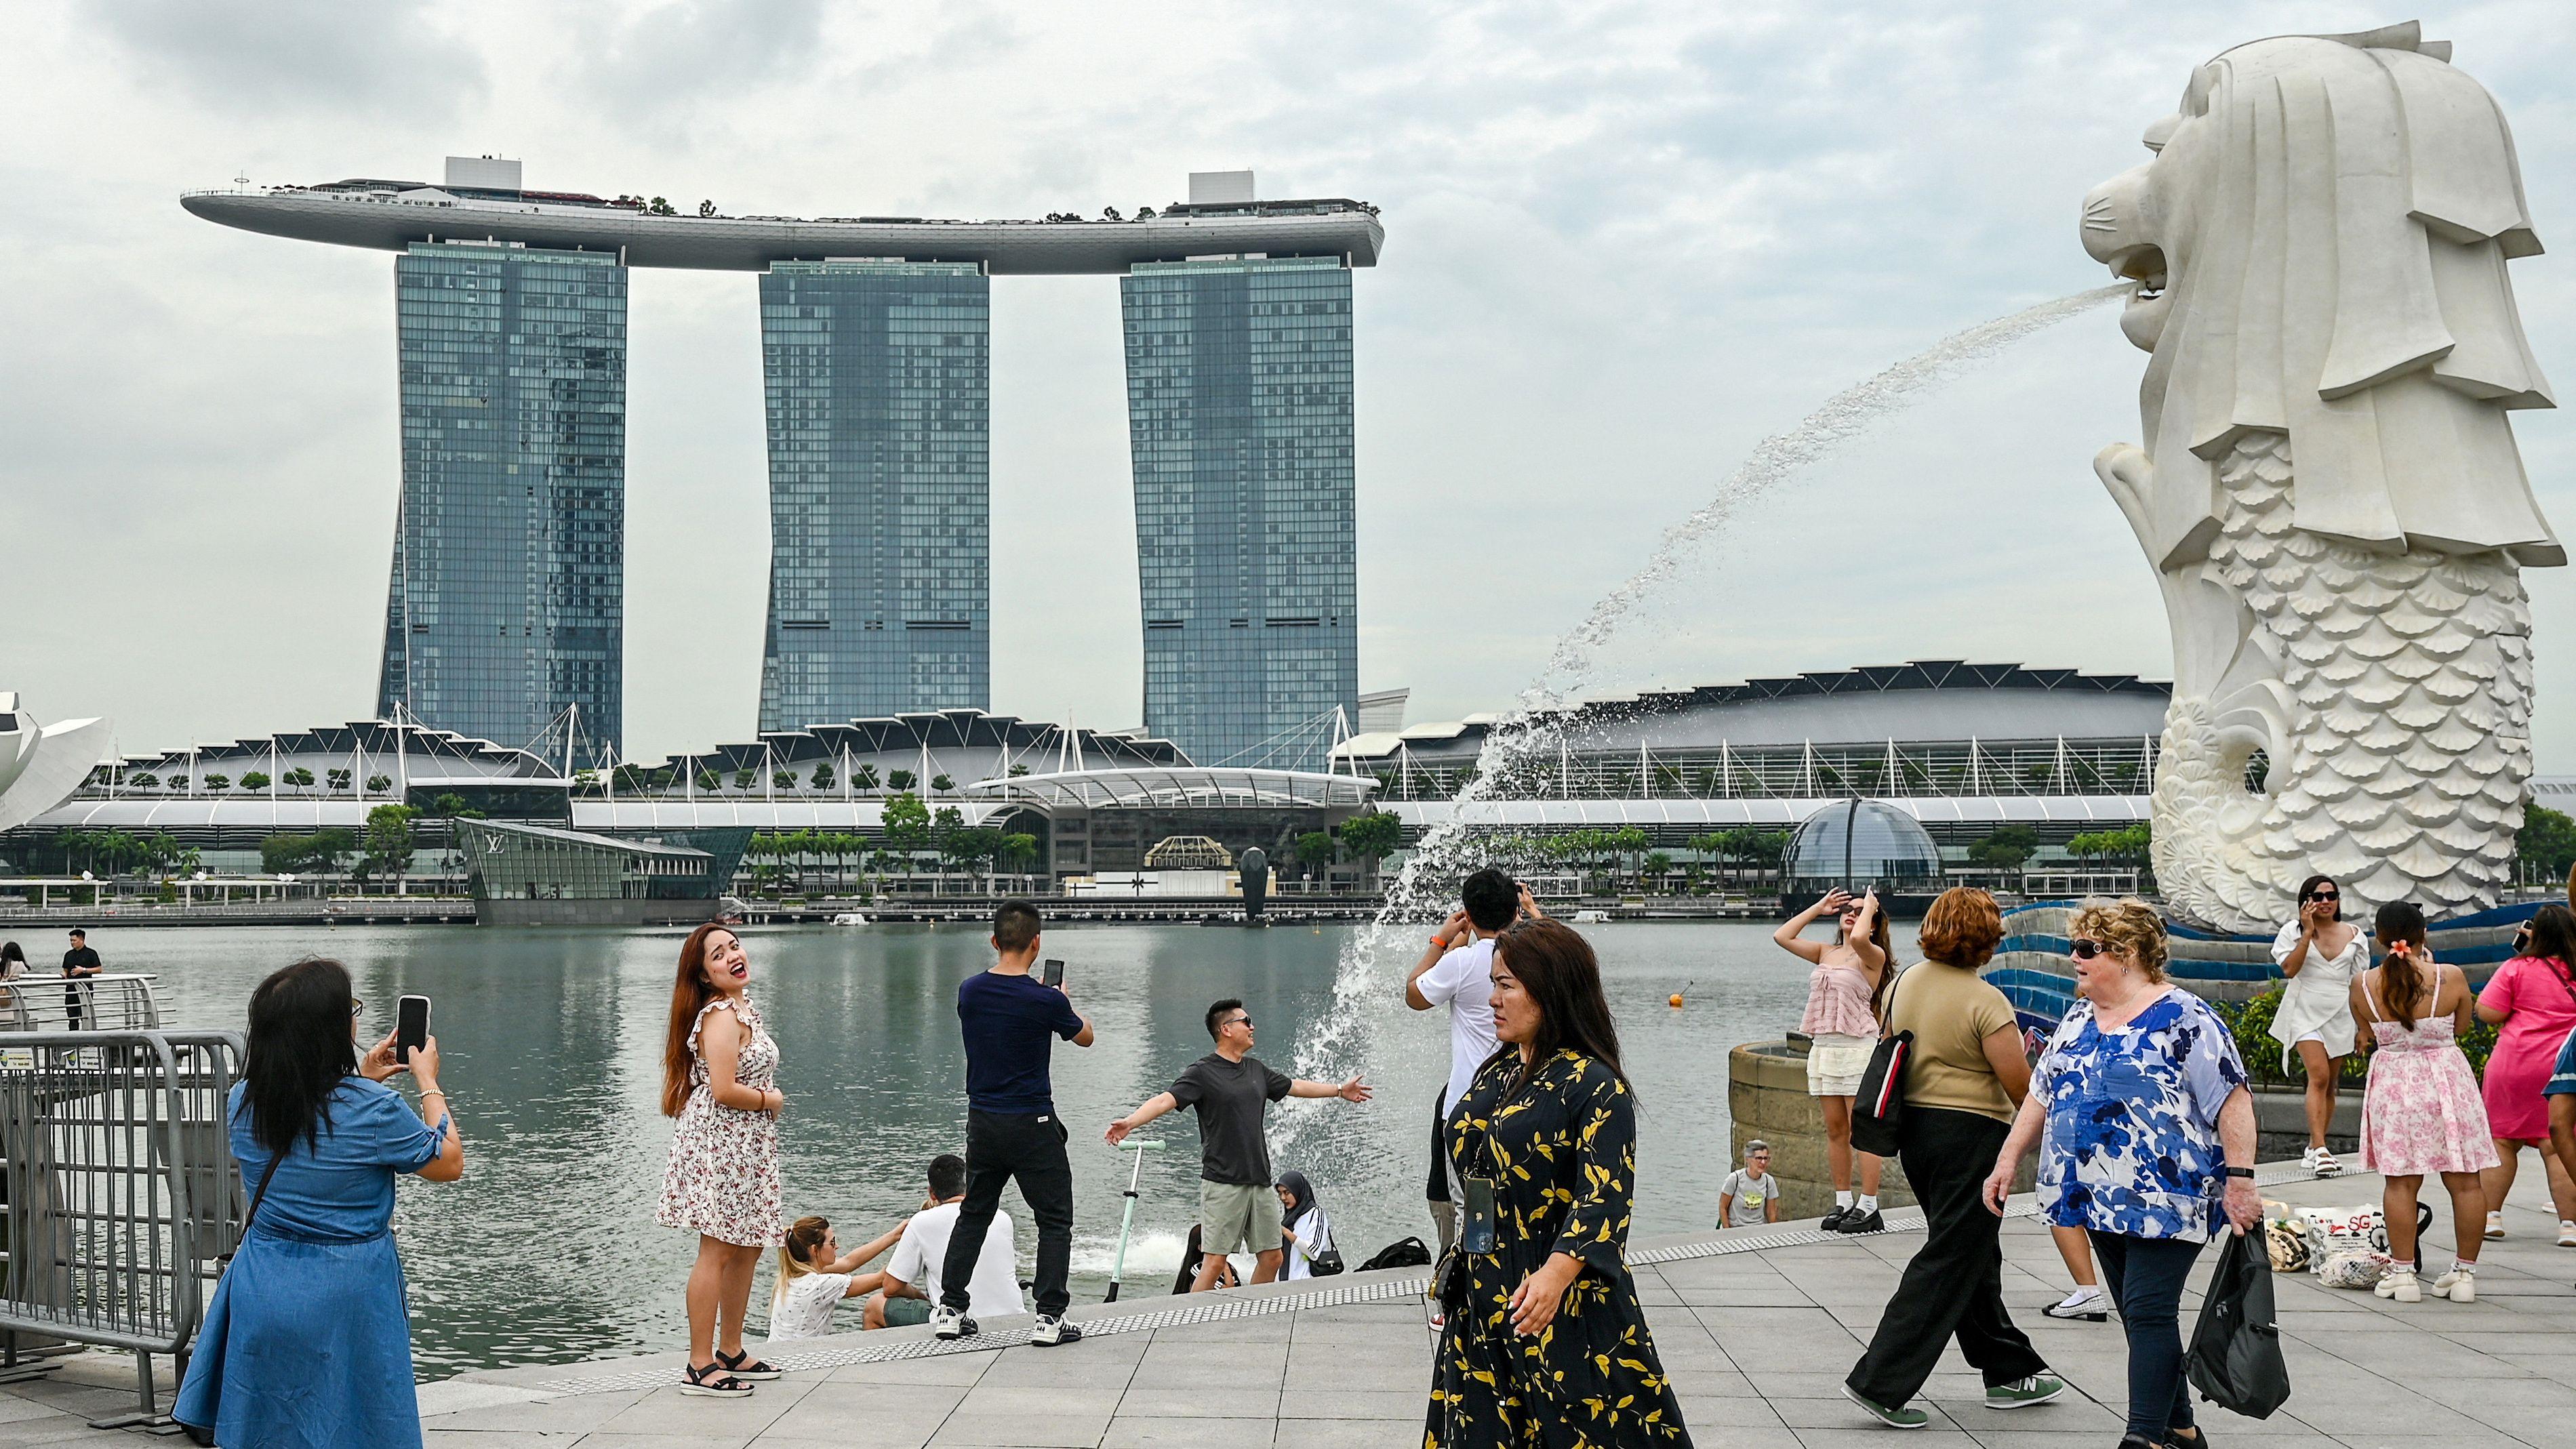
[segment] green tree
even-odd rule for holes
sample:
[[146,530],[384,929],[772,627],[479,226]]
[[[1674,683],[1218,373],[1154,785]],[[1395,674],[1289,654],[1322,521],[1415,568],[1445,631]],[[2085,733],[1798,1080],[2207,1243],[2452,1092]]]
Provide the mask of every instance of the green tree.
[[912,771],[897,769],[888,773],[887,782],[889,788],[897,792],[909,792],[916,783],[916,777]]
[[1402,824],[1398,817],[1388,812],[1371,810],[1343,821],[1337,833],[1342,847],[1355,857],[1368,863],[1372,869],[1401,846]]
[[906,791],[900,791],[887,799],[882,812],[882,832],[887,848],[901,859],[907,872],[911,869],[913,855],[929,848],[932,840],[930,811],[918,796]]
[[246,791],[256,792],[266,790],[272,783],[272,777],[265,772],[254,770],[244,774],[240,783]]
[[2026,825],[2010,824],[1998,827],[1967,850],[1967,858],[1970,862],[1995,871],[2012,872],[2020,870],[2039,845],[2036,830]]
[[1025,763],[1015,763],[1010,765],[1006,773],[1008,778],[1017,778],[1026,776],[1030,773],[1030,769]]
[[1661,851],[1651,851],[1643,857],[1643,872],[1650,883],[1662,879],[1673,869],[1673,859],[1668,853]]
[[314,774],[310,769],[299,767],[285,773],[284,781],[300,788],[312,788],[316,782]]
[[221,773],[204,775],[202,783],[209,792],[221,793],[230,789],[232,782],[229,776]]
[[390,789],[393,783],[390,777],[380,774],[369,775],[364,788],[370,793],[382,793]]
[[346,790],[350,785],[353,777],[353,770],[348,768],[333,768],[325,770],[326,787],[334,791]]
[[388,803],[376,806],[367,814],[363,847],[368,865],[374,872],[399,878],[407,873],[417,842],[415,821],[421,812],[405,804]]
[[2152,840],[2151,826],[2144,821],[2118,830],[2079,834],[2070,840],[2067,846],[2068,853],[2079,858],[2143,864],[2149,857]]
[[827,760],[816,764],[810,778],[811,788],[818,791],[828,791],[835,787],[837,776],[833,763]]
[[779,770],[772,773],[772,785],[779,789],[794,789],[799,778],[793,770]]
[[327,827],[308,833],[277,833],[265,837],[260,844],[263,869],[270,874],[319,872],[334,873],[341,869],[345,858],[359,848],[357,832],[344,827]]
[[1336,842],[1328,831],[1303,832],[1294,839],[1293,850],[1296,863],[1310,876],[1329,867],[1338,854]]
[[948,774],[942,773],[933,776],[930,782],[931,789],[935,792],[952,792],[955,788],[953,780]]
[[2571,868],[2576,866],[2576,817],[2544,807],[2533,805],[2526,808],[2524,822],[2516,838],[2516,847],[2526,879],[2558,880],[2566,878]]
[[1000,834],[995,856],[1004,868],[1015,873],[1026,873],[1034,868],[1039,856],[1039,840],[1035,834],[1023,832]]
[[[713,769],[700,767],[694,777],[696,788],[701,791],[714,792],[721,788],[721,777]],[[748,788],[748,778],[741,780],[740,788]]]
[[860,792],[874,792],[880,787],[879,773],[873,764],[864,764],[855,768],[852,775],[853,784]]
[[[752,787],[757,775],[756,769],[749,767],[743,767],[734,772],[733,783],[735,790],[746,791]],[[717,788],[713,785],[702,783],[701,788]]]

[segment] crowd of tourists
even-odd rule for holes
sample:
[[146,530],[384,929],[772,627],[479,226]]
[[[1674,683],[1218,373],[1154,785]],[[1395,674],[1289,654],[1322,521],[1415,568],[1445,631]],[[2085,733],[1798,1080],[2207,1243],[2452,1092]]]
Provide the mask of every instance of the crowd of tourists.
[[[2085,902],[2069,923],[2076,1004],[2045,1038],[2023,1032],[2011,1003],[1980,974],[2004,936],[2000,908],[1986,891],[1953,888],[1930,906],[1914,964],[1900,967],[1879,899],[1835,891],[1781,927],[1776,941],[1810,965],[1807,1073],[1828,1129],[1835,1234],[1880,1232],[1880,1157],[1854,1149],[1864,1079],[1890,1042],[1904,1042],[1893,1145],[1926,1230],[1843,1389],[1868,1417],[1897,1428],[1928,1423],[1915,1399],[1954,1340],[1997,1411],[2048,1404],[2065,1390],[2003,1300],[1999,1226],[2020,1166],[2035,1151],[2041,1210],[2078,1288],[2042,1313],[2100,1322],[2116,1309],[2127,1341],[2129,1449],[2197,1449],[2178,1320],[2186,1279],[2205,1245],[2257,1224],[2254,1108],[2233,1032],[2212,1007],[2168,980],[2164,922],[2138,900]],[[1690,1439],[1623,1257],[1634,1190],[1636,1104],[1592,946],[1499,869],[1473,874],[1401,988],[1408,1008],[1448,1015],[1450,1067],[1433,1102],[1425,1194],[1441,1249],[1432,1289],[1437,1348],[1425,1425],[1432,1446],[1551,1442],[1546,1426],[1579,1411],[1589,1444],[1686,1444]],[[927,1161],[919,1210],[853,1247],[824,1216],[788,1217],[779,1170],[780,1050],[748,992],[753,970],[741,936],[721,923],[698,927],[680,947],[663,1055],[662,1111],[676,1120],[657,1220],[698,1235],[682,1393],[739,1398],[782,1372],[745,1342],[758,1258],[777,1251],[766,1345],[828,1334],[846,1301],[866,1329],[919,1323],[949,1341],[1035,1305],[1028,1343],[1053,1348],[1083,1337],[1067,1314],[1074,1181],[1049,1076],[1053,1044],[1097,1039],[1056,972],[1039,975],[1040,912],[1013,900],[994,914],[991,964],[957,990],[966,1069],[962,1151]],[[364,1007],[339,963],[307,959],[267,977],[253,997],[244,1074],[231,1099],[231,1147],[251,1188],[240,1249],[225,1267],[175,1408],[200,1443],[418,1444],[404,1283],[389,1231],[395,1177],[456,1181],[465,1161],[433,1037],[359,1043]],[[2343,919],[2336,881],[2313,877],[2273,949],[2286,983],[2271,1031],[2309,1078],[2307,1168],[2325,1177],[2345,1170],[2327,1146],[2343,1062],[2368,1052],[2358,1163],[2383,1177],[2391,1268],[2375,1290],[2389,1300],[2475,1302],[2479,1245],[2498,1235],[2520,1148],[2540,1151],[2558,1207],[2560,1244],[2576,1247],[2576,911],[2542,906],[2483,989],[2431,954],[2420,910],[2384,905],[2367,931]],[[1111,1146],[1167,1113],[1196,1112],[1202,1190],[1176,1292],[1234,1286],[1245,1253],[1254,1283],[1343,1271],[1330,1220],[1308,1175],[1273,1166],[1267,1109],[1287,1097],[1370,1102],[1367,1082],[1301,1080],[1263,1064],[1245,1002],[1225,997],[1204,1014],[1213,1049],[1103,1132]],[[1779,1224],[1783,1195],[1767,1143],[1754,1141],[1717,1195],[1720,1227]],[[2437,1175],[2453,1207],[2454,1256],[2438,1276],[2419,1269],[2417,1198]],[[1034,1280],[1020,1281],[1017,1233],[999,1198],[1014,1182],[1035,1221]],[[2482,1080],[2459,1047],[2473,1020],[2500,1028]],[[1803,934],[1830,918],[1831,944]]]

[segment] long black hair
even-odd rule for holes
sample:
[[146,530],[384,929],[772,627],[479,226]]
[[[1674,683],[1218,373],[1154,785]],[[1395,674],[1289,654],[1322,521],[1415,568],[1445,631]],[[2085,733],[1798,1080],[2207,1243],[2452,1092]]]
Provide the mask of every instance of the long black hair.
[[0,976],[9,975],[8,967],[12,962],[23,969],[27,964],[27,959],[19,943],[14,940],[0,941]]
[[[1569,926],[1548,917],[1517,922],[1496,938],[1497,959],[1523,987],[1541,1013],[1531,1055],[1513,1080],[1512,1091],[1526,1084],[1533,1067],[1560,1050],[1572,1050],[1600,1062],[1634,1093],[1622,1066],[1616,1028],[1603,993],[1597,959],[1587,940]],[[1505,1042],[1499,1052],[1517,1052],[1517,1048]]]
[[243,1091],[255,1141],[273,1154],[284,1155],[299,1137],[314,1141],[329,1122],[329,1099],[344,1079],[356,1071],[358,1063],[351,1025],[354,1000],[348,971],[336,960],[308,958],[274,972],[259,985],[251,999]]

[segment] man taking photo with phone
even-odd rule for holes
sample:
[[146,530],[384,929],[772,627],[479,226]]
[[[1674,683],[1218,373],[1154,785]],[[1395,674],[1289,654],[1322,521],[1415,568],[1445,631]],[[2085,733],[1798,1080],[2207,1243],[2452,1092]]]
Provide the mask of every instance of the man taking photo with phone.
[[1036,1222],[1035,1294],[1037,1319],[1029,1342],[1043,1347],[1076,1341],[1082,1333],[1062,1318],[1070,1303],[1068,1282],[1074,1191],[1063,1128],[1052,1101],[1049,1065],[1053,1037],[1089,1048],[1095,1038],[1091,1023],[1071,1005],[1064,987],[1044,985],[1029,974],[1040,952],[1040,914],[1032,903],[1014,898],[997,908],[991,939],[997,964],[960,984],[958,1006],[967,1064],[968,1117],[965,1196],[951,1231],[939,1280],[940,1298],[928,1317],[936,1338],[950,1340],[977,1333],[968,1289],[1005,1183],[1016,1180]]
[[1355,1103],[1369,1101],[1373,1091],[1356,1075],[1338,1085],[1283,1076],[1249,1055],[1255,1039],[1252,1019],[1239,998],[1213,1002],[1205,1019],[1216,1049],[1184,1070],[1171,1089],[1157,1095],[1107,1129],[1105,1139],[1115,1147],[1139,1126],[1187,1105],[1197,1107],[1202,1138],[1201,1264],[1191,1292],[1211,1289],[1238,1244],[1256,1255],[1255,1284],[1277,1279],[1283,1258],[1282,1206],[1275,1190],[1264,1125],[1267,1104],[1285,1097],[1336,1098]]

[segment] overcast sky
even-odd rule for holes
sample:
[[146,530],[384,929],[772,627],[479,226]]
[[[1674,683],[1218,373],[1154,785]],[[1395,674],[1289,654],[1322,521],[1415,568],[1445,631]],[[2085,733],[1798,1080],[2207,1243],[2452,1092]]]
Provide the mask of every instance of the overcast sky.
[[[427,5],[110,0],[13,10],[0,75],[0,681],[46,718],[109,714],[128,752],[335,722],[371,713],[398,471],[391,257],[228,231],[184,214],[182,189],[377,176],[435,179],[448,152],[523,157],[530,187],[713,200],[730,213],[1027,216],[1180,200],[1190,169],[1255,168],[1263,196],[1357,196],[1384,208],[1383,264],[1355,279],[1362,688],[1412,687],[1416,720],[1502,706],[1541,670],[1551,646],[1758,442],[1851,383],[1968,325],[2105,281],[2076,241],[2081,193],[2145,157],[2137,138],[2212,53],[2267,33],[2359,29],[2417,15],[2506,106],[2546,254],[2513,265],[2533,344],[2561,391],[2576,375],[2576,6],[1958,3],[841,5],[757,3]],[[2034,337],[1745,511],[1607,653],[1603,686],[1678,685],[1917,658],[1999,660],[2166,677],[2169,640],[2145,561],[2088,466],[2103,443],[2137,439],[2135,353],[2106,309]],[[631,286],[625,730],[630,756],[749,738],[756,712],[768,535],[755,284],[750,274],[637,271]],[[993,708],[1106,728],[1139,723],[1142,668],[1115,280],[1003,277],[992,288]],[[2576,577],[2535,572],[2542,769],[2576,771]],[[2561,413],[2520,413],[2518,431],[2539,497],[2563,535],[2576,532],[2576,437]]]

